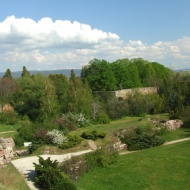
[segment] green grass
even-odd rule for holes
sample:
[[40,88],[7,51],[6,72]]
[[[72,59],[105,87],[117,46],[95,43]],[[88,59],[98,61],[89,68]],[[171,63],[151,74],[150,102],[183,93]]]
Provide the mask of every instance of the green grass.
[[167,133],[163,135],[163,137],[165,140],[167,142],[179,139],[190,137],[190,129],[185,128],[181,128],[179,129],[171,132],[167,132]]
[[14,125],[10,125],[0,124],[0,132],[12,131],[16,131],[20,126],[19,124]]
[[[130,127],[137,127],[151,125],[147,118],[152,118],[155,120],[167,120],[168,118],[168,114],[159,114],[157,115],[148,115],[144,117],[140,118],[141,117],[126,117],[122,119],[110,122],[109,124],[104,124],[92,125],[88,127],[80,128],[79,128],[76,130],[71,132],[71,134],[80,135],[84,132],[87,131],[91,131],[95,130],[104,132],[107,134],[106,135],[105,139],[101,140],[102,139],[96,140],[96,144],[99,146],[105,143],[107,143],[113,141],[117,139],[118,138],[114,136],[114,132],[119,131],[117,130],[124,129]],[[190,130],[182,128],[181,129],[171,132],[165,133],[163,136],[166,142],[183,138],[190,137]]]
[[166,146],[156,147],[137,152],[132,154],[120,156],[117,163],[106,168],[99,168],[84,175],[76,184],[79,190],[131,190],[160,190],[158,189],[167,190],[180,190],[178,189],[188,190],[190,186],[190,182],[189,178],[190,174],[190,153],[189,149],[190,145],[190,141],[187,141],[176,144]]
[[5,190],[30,190],[28,186],[27,186],[25,181],[24,180],[24,179],[18,172],[14,166],[10,163],[5,167],[0,169],[1,170],[0,175],[0,189]]

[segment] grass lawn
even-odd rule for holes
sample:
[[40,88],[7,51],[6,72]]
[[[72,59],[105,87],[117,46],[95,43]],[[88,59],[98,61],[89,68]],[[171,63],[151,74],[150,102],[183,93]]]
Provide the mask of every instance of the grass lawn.
[[189,190],[190,184],[190,179],[189,181],[190,173],[190,153],[189,149],[190,145],[190,141],[187,141],[171,145],[156,147],[137,152],[132,154],[120,156],[117,163],[106,168],[99,168],[86,174],[76,183],[79,190],[131,190],[157,190],[161,189],[172,190],[177,190],[181,189],[185,190]]
[[1,167],[0,178],[0,189],[3,190],[30,190],[26,184],[26,183],[23,178],[14,167],[10,162],[6,167],[2,168]]

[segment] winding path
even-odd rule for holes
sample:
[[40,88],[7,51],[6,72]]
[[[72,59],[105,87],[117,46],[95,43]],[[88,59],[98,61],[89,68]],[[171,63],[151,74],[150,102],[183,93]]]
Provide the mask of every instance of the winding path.
[[[38,156],[34,156],[30,157],[22,158],[16,160],[12,160],[11,162],[18,171],[23,175],[28,186],[31,190],[38,190],[38,189],[34,184],[34,173],[35,175],[34,167],[33,163],[39,163],[38,160],[39,160]],[[93,151],[91,150],[84,150],[86,151],[82,151],[73,153],[69,153],[61,155],[40,155],[42,158],[47,159],[49,156],[51,159],[52,160],[56,160],[61,163],[62,162],[69,159],[73,156],[76,156],[84,154]]]

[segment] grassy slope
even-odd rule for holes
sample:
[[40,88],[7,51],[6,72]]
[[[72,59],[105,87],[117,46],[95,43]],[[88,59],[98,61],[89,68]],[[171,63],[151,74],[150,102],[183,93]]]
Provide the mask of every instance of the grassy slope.
[[112,165],[107,168],[99,169],[92,171],[83,176],[77,184],[79,190],[130,190],[142,189],[153,190],[164,189],[177,190],[181,189],[188,190],[190,186],[190,182],[189,178],[190,174],[190,153],[189,149],[190,145],[190,141],[180,143],[166,146],[157,147],[141,151],[133,154],[125,155],[120,156],[117,164]]
[[30,190],[26,184],[26,183],[23,178],[14,167],[11,163],[9,164],[4,168],[1,168],[0,171],[0,189],[5,190]]

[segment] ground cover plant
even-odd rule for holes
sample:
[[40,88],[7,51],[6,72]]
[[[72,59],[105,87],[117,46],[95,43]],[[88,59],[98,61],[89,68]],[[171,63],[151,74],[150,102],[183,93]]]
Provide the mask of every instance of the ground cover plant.
[[190,145],[190,141],[187,141],[171,145],[156,147],[137,152],[132,154],[120,156],[118,162],[105,168],[97,169],[85,174],[80,180],[76,183],[79,190],[89,190],[87,189],[96,190],[98,189],[103,190],[128,189],[137,189],[141,190],[146,189],[152,190],[159,189],[170,189],[174,190],[183,189],[189,189],[190,183],[189,179],[190,165],[189,159],[190,155],[189,147]]

